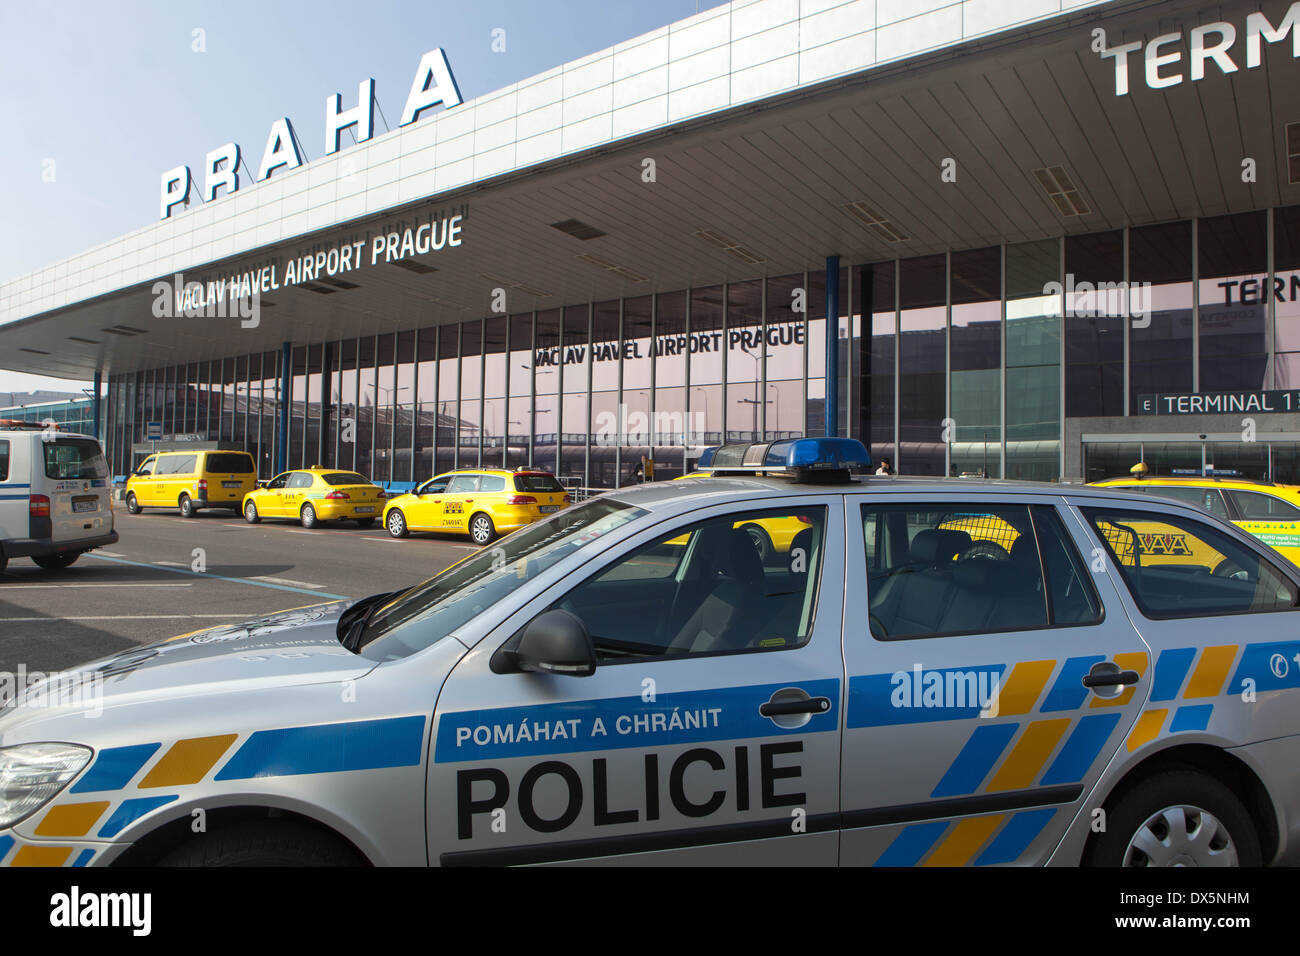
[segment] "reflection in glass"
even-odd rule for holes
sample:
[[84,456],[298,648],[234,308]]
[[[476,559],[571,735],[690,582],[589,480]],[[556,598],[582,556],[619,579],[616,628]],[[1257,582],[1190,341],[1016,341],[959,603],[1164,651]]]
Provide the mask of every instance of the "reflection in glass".
[[[895,469],[901,475],[944,475],[945,446],[942,440],[946,415],[945,398],[946,358],[946,256],[935,255],[901,261],[900,268],[899,408],[900,412],[900,444]],[[816,354],[817,344],[810,341],[810,356]]]
[[1007,478],[1026,480],[1055,481],[1060,473],[1060,366],[1062,294],[1044,294],[1049,285],[1060,280],[1060,242],[1056,240],[1008,246],[1006,252],[1006,374]]
[[1198,221],[1199,287],[1199,392],[1263,389],[1267,363],[1267,304],[1263,293],[1267,292],[1267,214],[1263,211],[1205,219]]

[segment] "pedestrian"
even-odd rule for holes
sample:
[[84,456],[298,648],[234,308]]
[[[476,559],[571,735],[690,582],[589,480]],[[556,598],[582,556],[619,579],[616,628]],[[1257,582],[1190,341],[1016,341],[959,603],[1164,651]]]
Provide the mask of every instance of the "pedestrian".
[[875,473],[878,476],[891,476],[895,474],[889,459],[882,459]]

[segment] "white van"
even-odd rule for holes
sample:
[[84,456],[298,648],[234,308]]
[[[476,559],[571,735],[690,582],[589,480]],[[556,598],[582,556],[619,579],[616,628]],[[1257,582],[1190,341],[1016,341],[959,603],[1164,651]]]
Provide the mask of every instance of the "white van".
[[82,553],[117,541],[109,495],[108,469],[100,443],[93,437],[20,422],[0,421],[0,574],[12,557],[31,557],[39,567],[54,570],[69,567]]

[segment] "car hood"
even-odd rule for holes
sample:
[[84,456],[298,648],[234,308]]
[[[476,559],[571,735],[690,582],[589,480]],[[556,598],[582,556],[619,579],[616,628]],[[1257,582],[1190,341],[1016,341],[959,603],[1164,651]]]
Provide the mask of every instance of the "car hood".
[[376,667],[375,663],[346,650],[338,642],[334,627],[349,603],[341,601],[282,612],[237,624],[226,624],[133,649],[51,676],[47,681],[30,683],[24,695],[0,716],[0,731],[11,719],[28,710],[83,709],[91,704],[104,707],[127,701],[230,691],[357,679]]

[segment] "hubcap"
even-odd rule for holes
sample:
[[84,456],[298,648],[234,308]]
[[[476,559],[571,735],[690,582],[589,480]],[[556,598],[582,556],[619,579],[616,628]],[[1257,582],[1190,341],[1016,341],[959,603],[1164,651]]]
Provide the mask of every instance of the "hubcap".
[[388,525],[391,532],[395,534],[400,534],[402,527],[402,520],[401,515],[397,513],[390,514],[388,521]]
[[1158,810],[1139,827],[1126,848],[1123,865],[1133,867],[1231,867],[1239,865],[1237,850],[1228,830],[1212,813],[1191,805],[1177,805]]
[[474,524],[474,537],[476,541],[484,542],[488,539],[489,531],[485,521],[482,519],[477,519]]
[[252,518],[256,516],[256,509],[254,505],[250,503],[247,508],[245,513],[247,517]]

